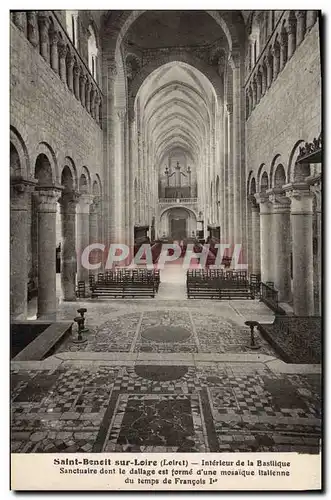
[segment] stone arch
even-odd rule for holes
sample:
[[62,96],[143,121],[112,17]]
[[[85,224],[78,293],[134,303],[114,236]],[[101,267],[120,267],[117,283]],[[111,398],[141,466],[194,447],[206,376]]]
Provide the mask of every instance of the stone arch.
[[64,190],[73,191],[75,188],[76,184],[70,168],[68,165],[65,165],[61,173],[61,185],[66,189]]
[[[12,159],[15,160],[16,165],[14,169],[15,175],[16,177],[18,175],[25,178],[30,177],[30,163],[27,148],[23,139],[17,129],[12,126],[10,128],[10,166],[12,169]],[[16,158],[12,158],[12,153],[16,155],[17,154]],[[12,177],[12,170],[10,174]],[[16,151],[16,153],[13,152]]]
[[258,192],[261,192],[261,183],[262,177],[265,173],[268,180],[268,186],[269,184],[269,178],[265,163],[262,163],[259,168],[258,170],[257,177],[257,184]]
[[264,171],[261,177],[260,182],[260,192],[266,192],[269,188],[269,179],[268,175],[266,171]]
[[98,192],[98,196],[102,196],[102,185],[101,180],[99,174],[95,174],[94,178],[93,185],[97,184]]
[[82,193],[87,194],[91,192],[91,179],[89,171],[87,167],[83,167],[82,170],[81,174],[79,178],[79,192]]
[[250,185],[250,194],[253,195],[257,192],[257,189],[255,177],[252,177]]
[[38,181],[38,186],[50,186],[54,184],[53,179],[53,174],[52,170],[51,163],[48,156],[47,157],[44,153],[40,153],[36,158],[35,167],[35,171],[34,176]]
[[[67,156],[66,156],[63,162],[64,166],[61,173],[61,184],[63,184],[62,179],[64,170],[67,169],[69,170],[71,175],[72,181],[72,185],[71,189],[75,190],[77,187],[77,170],[75,165],[71,157]],[[67,172],[65,175],[68,176]]]
[[250,185],[253,174],[253,170],[251,170],[248,175],[247,180],[247,187],[246,185],[247,193],[245,194],[249,195],[250,193]]
[[48,143],[44,142],[40,142],[34,152],[33,157],[33,165],[36,165],[36,162],[39,155],[44,155],[47,159],[49,163],[51,170],[51,182],[55,183],[59,183],[60,179],[59,178],[59,172],[57,159],[54,151]]
[[276,167],[273,180],[273,185],[272,187],[278,188],[282,188],[283,185],[286,184],[286,173],[284,167],[280,162]]
[[278,165],[278,163],[281,163],[281,156],[278,152],[274,157],[271,163],[270,172],[270,183],[272,188],[273,186],[273,182],[275,170],[275,165]]
[[161,219],[161,218],[166,212],[176,208],[181,208],[194,215],[198,221],[198,213],[192,208],[187,207],[182,205],[178,206],[178,204],[173,204],[169,206],[168,206],[161,211],[160,214],[160,221]]
[[200,71],[210,82],[215,92],[215,96],[220,99],[223,98],[219,91],[222,87],[222,80],[213,67],[209,65],[204,61],[188,52],[174,52],[174,51],[162,57],[156,57],[143,67],[137,74],[132,81],[130,86],[129,101],[129,108],[133,110],[135,98],[140,88],[148,76],[160,67],[172,62],[182,62],[187,64]]
[[306,177],[310,175],[310,164],[297,164],[296,161],[299,151],[299,146],[301,146],[306,142],[303,140],[298,140],[295,144],[291,151],[289,158],[287,173],[287,177],[289,182],[299,181],[303,181]]

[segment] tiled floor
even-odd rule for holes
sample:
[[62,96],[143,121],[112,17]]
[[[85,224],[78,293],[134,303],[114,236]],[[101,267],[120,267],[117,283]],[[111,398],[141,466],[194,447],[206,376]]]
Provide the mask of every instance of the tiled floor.
[[72,337],[67,339],[50,358],[40,362],[12,362],[12,413],[11,444],[13,452],[74,452],[131,451],[152,452],[286,451],[318,453],[321,422],[320,369],[314,365],[286,365],[260,335],[255,335],[261,349],[254,351],[249,350],[250,332],[244,324],[247,319],[271,323],[274,317],[267,307],[256,301],[191,301],[174,299],[154,300],[90,301],[60,304],[58,319],[74,319],[78,308],[83,305],[87,308],[85,344],[77,345],[72,342],[77,333],[74,326]]

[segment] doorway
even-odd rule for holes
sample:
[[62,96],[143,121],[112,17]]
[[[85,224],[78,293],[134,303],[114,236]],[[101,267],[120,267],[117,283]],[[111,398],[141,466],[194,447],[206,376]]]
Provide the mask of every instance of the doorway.
[[187,220],[184,218],[172,218],[170,222],[171,238],[175,240],[181,240],[186,239],[187,235],[187,228],[186,223],[187,225]]

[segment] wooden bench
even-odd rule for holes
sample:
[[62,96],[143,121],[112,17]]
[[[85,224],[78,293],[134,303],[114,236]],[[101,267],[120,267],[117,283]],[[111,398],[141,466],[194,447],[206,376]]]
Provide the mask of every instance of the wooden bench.
[[61,341],[71,334],[73,322],[54,322],[47,327],[44,331],[13,358],[13,361],[25,361],[42,360],[48,355],[52,354],[59,343]]
[[254,296],[251,291],[246,272],[240,271],[225,271],[222,269],[216,269],[214,270],[191,270],[187,271],[187,294],[188,298],[203,298],[223,300],[242,299],[252,299]]
[[90,280],[90,285],[92,293],[92,298],[104,297],[107,298],[149,297],[154,298],[158,290],[160,281],[160,276],[159,271],[153,271],[142,269],[135,269],[133,270],[126,270],[108,271],[105,273],[99,273],[97,279],[98,280]]

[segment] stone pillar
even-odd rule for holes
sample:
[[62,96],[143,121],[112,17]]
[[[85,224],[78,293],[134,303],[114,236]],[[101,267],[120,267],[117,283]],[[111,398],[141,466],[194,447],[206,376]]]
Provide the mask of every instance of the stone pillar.
[[22,179],[18,179],[11,182],[10,211],[10,314],[11,318],[21,319],[25,319],[27,314],[27,302],[28,268],[27,264],[28,260],[27,250],[28,238],[28,214],[29,198],[35,183]]
[[295,15],[293,11],[290,11],[290,12],[288,20],[288,59],[290,59],[295,51],[296,47],[296,37],[297,21]]
[[222,206],[224,227],[223,234],[223,243],[228,242],[229,237],[228,230],[228,204],[229,206],[228,197],[228,164],[229,160],[228,147],[228,113],[226,107],[224,109],[224,171],[223,194],[223,208]]
[[76,62],[75,62],[73,70],[74,72],[74,94],[77,99],[80,100],[80,68],[78,63]]
[[83,106],[85,107],[85,89],[87,78],[85,74],[83,73],[81,73],[80,78],[80,100]]
[[96,91],[93,85],[92,87],[90,99],[91,103],[90,108],[91,112],[91,116],[95,119],[95,114],[96,108],[95,103],[96,105]]
[[106,161],[109,168],[105,168],[105,176],[104,180],[105,184],[104,197],[104,230],[105,242],[108,246],[111,243],[116,241],[116,222],[115,218],[116,204],[115,196],[116,188],[116,181],[117,173],[115,169],[115,138],[116,112],[114,106],[115,92],[114,88],[117,73],[116,66],[113,61],[106,60],[105,65],[107,69],[105,77],[106,80],[105,87],[107,91],[105,99],[105,110],[104,115],[105,119],[103,123],[107,139],[105,142],[106,152],[105,150]]
[[50,60],[52,69],[57,73],[59,72],[59,65],[58,44],[58,33],[54,30],[52,30],[50,34]]
[[116,146],[115,157],[115,184],[113,188],[112,198],[113,202],[113,214],[115,227],[114,230],[115,243],[125,243],[126,236],[125,205],[125,201],[126,193],[124,192],[125,184],[125,132],[126,108],[116,108],[117,122],[115,130],[115,142]]
[[134,174],[134,157],[133,159],[134,151],[133,152],[135,124],[133,110],[131,110],[129,117],[129,138],[128,136],[129,143],[129,147],[128,170],[128,189],[129,189],[127,194],[129,198],[128,201],[128,244],[133,257],[134,237]]
[[253,108],[252,103],[252,93],[250,85],[247,92],[248,100],[248,114],[247,118],[249,117],[251,113]]
[[75,294],[76,284],[77,261],[76,254],[76,207],[78,200],[78,193],[72,191],[62,192],[60,200],[62,233],[61,270],[61,281],[63,300],[66,301],[76,301],[76,292]]
[[87,80],[85,88],[85,106],[88,112],[90,113],[91,111],[91,103],[90,98],[91,90],[92,86],[90,81],[87,77]]
[[40,51],[40,53],[45,60],[49,62],[50,53],[49,52],[49,33],[48,33],[50,21],[49,20],[45,15],[41,14],[40,13],[38,17],[39,29]]
[[65,83],[67,83],[67,71],[66,62],[67,48],[64,42],[60,42],[58,46],[59,60],[59,73],[61,80]]
[[262,68],[262,77],[261,88],[262,96],[266,93],[267,87],[267,69],[264,61]]
[[56,308],[57,304],[56,299],[56,222],[57,202],[60,196],[61,190],[53,186],[49,187],[41,186],[37,186],[36,191],[38,206],[38,297],[37,318],[45,320],[56,320]]
[[271,236],[273,243],[273,274],[275,287],[279,293],[278,298],[280,302],[289,302],[291,294],[291,249],[290,226],[290,201],[282,189],[275,188],[268,191],[269,199],[273,205],[272,225]]
[[257,73],[256,79],[257,89],[257,102],[259,102],[261,98],[262,94],[262,78],[260,70],[260,68]]
[[233,76],[233,169],[234,173],[233,178],[233,214],[234,236],[234,243],[243,245],[243,252],[247,252],[244,239],[245,232],[244,221],[246,221],[246,206],[244,202],[246,183],[242,176],[245,171],[245,161],[244,157],[245,151],[245,146],[244,142],[245,138],[244,101],[242,70],[242,62],[240,53],[236,53],[231,57]]
[[288,38],[287,33],[284,27],[283,27],[281,31],[280,38],[280,71],[282,71],[287,61],[288,47]]
[[69,50],[67,53],[67,83],[69,90],[73,92],[74,88],[73,87],[73,68],[75,60],[73,56]]
[[251,262],[251,272],[254,274],[261,274],[260,247],[260,216],[259,207],[257,203],[254,195],[250,195],[249,199],[251,210],[251,251],[252,255]]
[[234,243],[233,238],[234,238],[233,215],[233,178],[234,174],[233,169],[233,108],[232,104],[227,103],[228,117],[228,197],[227,195],[228,203],[227,211],[228,215],[228,237],[229,241],[226,243],[232,244]]
[[[99,221],[100,201],[100,197],[95,196],[92,203],[90,207],[89,218],[89,238],[90,244],[97,243],[101,243],[99,236]],[[90,262],[95,264],[101,261],[100,254],[99,250],[93,250],[90,254]],[[97,269],[95,270],[90,270],[89,273],[92,274],[96,274],[100,271]]]
[[98,124],[100,124],[100,114],[101,98],[99,94],[97,94],[95,102],[95,118]]
[[297,12],[297,46],[300,45],[303,40],[305,36],[306,28],[306,11],[302,10],[301,10]]
[[257,104],[257,85],[255,77],[252,82],[252,94],[253,110]]
[[92,197],[88,194],[80,194],[78,203],[77,222],[77,280],[80,281],[88,282],[89,271],[82,264],[82,253],[88,246],[90,242],[89,233],[89,229],[90,205],[92,201]]
[[27,36],[30,43],[35,47],[37,47],[39,43],[38,17],[37,12],[38,11],[28,11],[27,14]]
[[313,272],[313,239],[312,224],[313,212],[312,205],[313,197],[306,183],[293,183],[288,185],[284,186],[287,195],[291,200],[291,215],[292,237],[293,267],[293,305],[295,315],[302,316],[309,316],[314,314]]
[[317,19],[317,11],[315,10],[308,10],[307,13],[307,30],[312,28],[314,25]]
[[272,59],[273,59],[271,55],[269,55],[266,57],[267,75],[267,88],[270,88],[273,78],[273,63]]
[[257,202],[260,206],[260,246],[261,268],[261,281],[265,283],[265,282],[270,281],[274,281],[274,278],[272,270],[272,242],[270,236],[270,232],[272,216],[272,208],[269,199],[268,195],[265,193],[254,194]]
[[25,11],[13,11],[12,16],[13,21],[17,28],[24,32],[26,31],[27,21],[27,15]]
[[273,50],[273,78],[275,81],[277,77],[279,72],[280,64],[280,48],[278,43],[275,43]]
[[322,200],[321,179],[320,175],[306,179],[309,183],[311,192],[315,195],[316,201],[316,209],[315,207],[316,217],[317,248],[316,265],[317,263],[315,277],[317,281],[317,286],[318,292],[317,303],[315,303],[315,312],[321,316],[322,310],[322,223],[321,218]]

